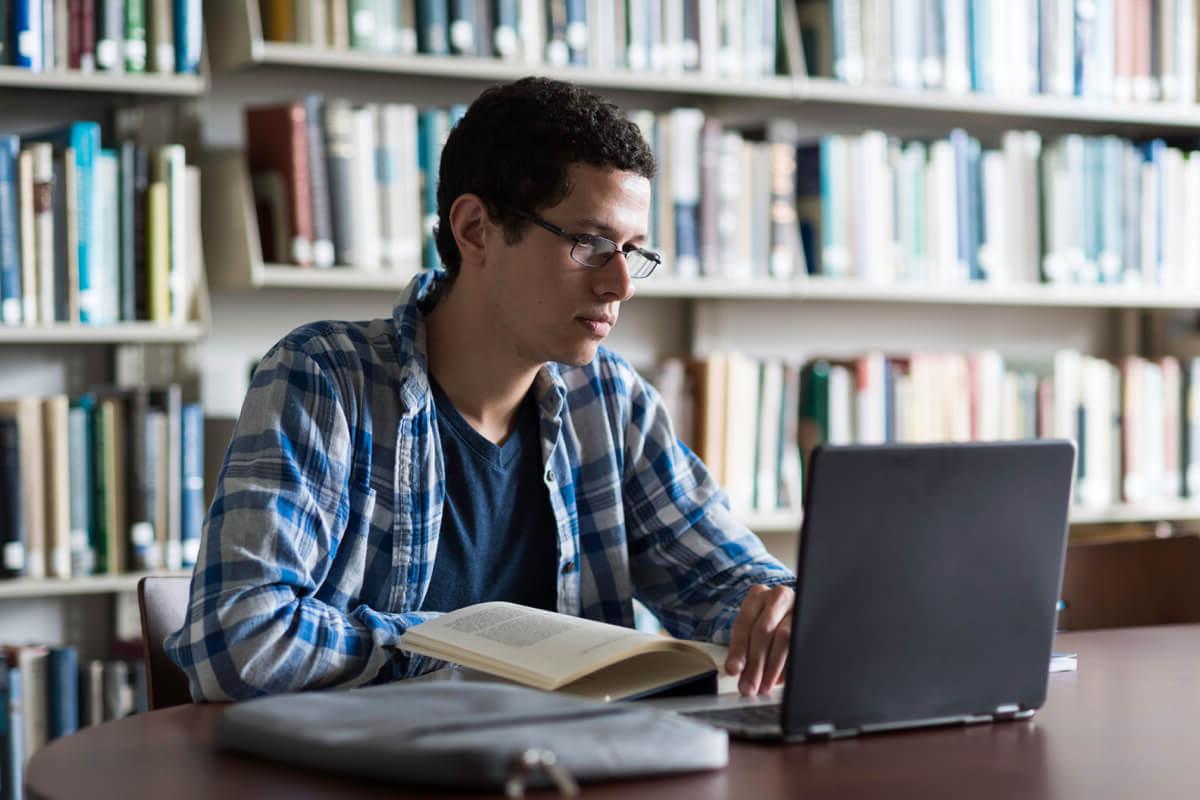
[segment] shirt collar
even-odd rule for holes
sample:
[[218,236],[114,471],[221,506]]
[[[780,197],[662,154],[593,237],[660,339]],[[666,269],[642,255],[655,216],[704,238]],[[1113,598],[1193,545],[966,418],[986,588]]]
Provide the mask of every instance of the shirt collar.
[[[401,396],[405,413],[414,413],[432,401],[428,375],[427,332],[425,316],[436,305],[441,293],[448,286],[445,271],[423,270],[414,277],[403,290],[391,317],[397,332],[396,350],[401,370]],[[559,364],[551,362],[543,365],[535,378],[534,387],[542,413],[557,418],[565,405],[567,389]]]

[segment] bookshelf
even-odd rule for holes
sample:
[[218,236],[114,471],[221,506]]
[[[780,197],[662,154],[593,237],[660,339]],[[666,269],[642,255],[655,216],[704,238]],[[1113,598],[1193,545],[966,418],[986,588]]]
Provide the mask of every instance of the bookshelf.
[[101,72],[84,73],[68,70],[55,70],[36,72],[14,66],[0,66],[0,90],[37,92],[52,91],[62,94],[75,93],[101,93],[114,96],[130,95],[145,98],[192,98],[202,96],[207,90],[207,78],[202,75],[170,74],[116,74]]
[[[197,349],[209,331],[210,309],[203,259],[195,254],[186,262],[192,268],[172,289],[182,289],[187,301],[175,306],[181,313],[157,315],[144,309],[129,314],[123,305],[119,313],[106,313],[95,318],[121,319],[104,325],[60,321],[77,318],[79,273],[61,284],[79,262],[73,258],[63,267],[65,248],[48,259],[40,248],[32,269],[20,273],[22,288],[55,286],[52,311],[48,294],[37,293],[37,323],[15,322],[0,324],[0,392],[3,399],[66,396],[74,400],[86,392],[136,384],[179,382],[188,384],[188,395],[193,392]],[[112,706],[130,710],[135,689],[119,666],[136,659],[139,648],[127,644],[140,636],[135,592],[138,581],[150,572],[136,571],[80,575],[81,568],[63,566],[64,549],[53,548],[63,543],[64,495],[53,490],[72,482],[73,449],[53,447],[77,436],[46,408],[64,409],[65,402],[58,400],[41,408],[45,440],[36,440],[35,451],[55,466],[44,473],[46,544],[41,557],[47,574],[69,574],[75,568],[75,577],[23,577],[0,580],[0,644],[39,643],[55,648],[69,644],[77,653],[81,679],[93,678],[86,693],[98,699],[96,667],[101,666],[117,680],[109,682]],[[150,166],[156,159],[159,144],[186,143],[191,160],[196,154],[187,132],[209,89],[208,70],[202,59],[197,74],[64,69],[59,67],[36,71],[14,66],[0,66],[0,134],[24,135],[61,128],[79,122],[100,123],[103,138],[97,137],[94,144],[108,150],[126,139],[136,138],[146,151],[148,181],[160,180]],[[144,277],[144,273],[119,273],[119,267],[103,256],[98,241],[103,233],[107,256],[131,253],[113,242],[129,243],[130,238],[118,236],[120,216],[119,197],[113,184],[96,182],[95,206],[107,216],[86,234],[91,237],[91,287],[95,296],[110,290],[120,274]],[[100,173],[99,161],[110,159],[106,152],[87,165],[79,158],[69,169],[59,142],[54,143],[55,178],[34,177],[34,181],[46,181],[49,198],[65,199],[58,186],[81,186],[75,201],[52,207],[50,215],[64,227],[55,228],[56,243],[69,235],[80,236],[78,221],[85,214],[82,203],[85,168],[90,180]],[[21,668],[27,693],[17,698],[24,706],[27,718],[35,713],[33,703],[52,694],[40,670]],[[108,498],[121,498],[127,477],[122,470],[134,463],[132,455],[108,473],[121,487],[108,489]],[[22,237],[32,229],[39,244],[44,241],[46,216],[26,227],[27,217],[19,217]],[[57,4],[35,0],[22,6],[25,13],[50,11]],[[198,231],[198,212],[189,228],[176,227],[185,243]],[[107,541],[123,550],[131,533],[122,529]],[[199,32],[200,19],[195,13],[179,32]],[[18,293],[21,317],[27,320],[29,294]],[[3,25],[9,38],[5,59],[13,56],[14,27]],[[23,460],[20,478],[23,490],[30,475],[38,475]],[[185,14],[184,4],[159,4],[171,14]],[[96,704],[81,703],[81,721],[86,721]],[[192,69],[194,49],[189,46],[184,70]],[[67,454],[67,471],[59,470],[64,449]],[[40,742],[36,736],[26,747],[27,755]],[[149,212],[145,213],[143,232],[151,228]],[[64,47],[68,37],[55,38],[56,47]],[[122,60],[127,52],[123,45],[115,49]],[[94,516],[84,526],[94,531]],[[27,207],[17,207],[18,216],[27,213]],[[175,219],[155,231],[175,226]],[[85,469],[89,485],[95,474]],[[82,48],[86,43],[80,36],[75,45]],[[112,441],[128,445],[114,433]],[[117,176],[123,168],[117,154]],[[139,321],[149,316],[162,322]],[[66,527],[78,530],[77,520]],[[74,226],[61,222],[73,218]],[[15,16],[18,4],[10,4]]]
[[[1188,139],[1200,133],[1200,105],[1117,101],[1036,95],[1019,97],[852,85],[826,78],[774,77],[749,80],[512,63],[474,57],[382,54],[266,41],[257,5],[249,2],[234,13],[209,14],[212,117],[205,137],[218,151],[205,174],[205,228],[212,284],[222,318],[207,346],[225,361],[247,360],[295,324],[329,315],[332,308],[362,308],[358,315],[388,314],[392,297],[409,281],[407,273],[348,268],[302,269],[263,261],[248,178],[241,156],[241,109],[248,104],[283,100],[311,90],[357,102],[407,102],[432,105],[467,102],[486,86],[532,74],[568,80],[596,89],[627,108],[665,109],[687,105],[735,122],[783,118],[796,122],[805,135],[877,128],[899,136],[941,137],[957,126],[984,137],[1009,129],[1032,130],[1049,137],[1069,133]],[[814,277],[779,280],[684,279],[660,274],[636,285],[637,297],[625,306],[611,345],[642,367],[665,355],[735,349],[787,358],[851,354],[881,346],[899,350],[1000,348],[1024,363],[1047,361],[1059,345],[1108,356],[1161,351],[1167,318],[1200,308],[1200,289],[1135,285],[883,283]],[[1200,519],[1200,503],[1179,502],[1072,509],[1072,525],[1177,523]],[[754,530],[777,537],[796,532],[800,522],[796,514],[767,514],[746,519]],[[244,338],[253,313],[269,320],[255,342],[234,341],[226,326]],[[214,404],[233,416],[239,386]]]

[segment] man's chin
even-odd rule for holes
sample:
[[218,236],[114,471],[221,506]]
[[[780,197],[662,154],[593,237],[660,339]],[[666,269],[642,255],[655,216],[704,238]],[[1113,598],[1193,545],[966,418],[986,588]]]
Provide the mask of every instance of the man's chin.
[[590,364],[596,357],[599,347],[598,343],[591,343],[571,350],[572,351],[562,353],[556,360],[560,363],[575,367],[581,367]]

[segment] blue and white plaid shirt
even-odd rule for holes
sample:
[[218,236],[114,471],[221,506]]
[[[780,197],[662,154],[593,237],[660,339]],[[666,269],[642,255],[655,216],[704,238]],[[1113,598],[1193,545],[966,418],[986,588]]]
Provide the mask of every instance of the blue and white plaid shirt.
[[[446,490],[435,408],[427,375],[426,332],[420,303],[431,297],[439,276],[427,272],[410,283],[390,320],[312,323],[290,333],[265,356],[253,378],[220,475],[205,528],[184,626],[166,639],[167,653],[190,676],[192,694],[198,700],[224,700],[312,688],[359,685],[414,676],[439,664],[399,648],[404,631],[436,614],[419,611],[432,575]],[[632,627],[635,596],[677,637],[727,643],[733,620],[750,585],[792,583],[794,578],[730,512],[727,499],[698,458],[677,440],[658,394],[624,360],[602,348],[593,362],[580,368],[548,363],[536,377],[546,484],[558,529],[558,612]]]

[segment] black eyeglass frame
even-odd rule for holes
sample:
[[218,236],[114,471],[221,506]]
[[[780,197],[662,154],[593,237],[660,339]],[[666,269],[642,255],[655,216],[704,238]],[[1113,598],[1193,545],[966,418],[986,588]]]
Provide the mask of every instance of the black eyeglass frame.
[[[571,256],[572,260],[584,267],[597,268],[604,266],[619,252],[627,256],[636,253],[650,266],[644,273],[640,270],[630,269],[630,278],[643,279],[650,276],[662,262],[662,256],[657,252],[634,246],[622,250],[613,240],[596,234],[580,234],[570,233],[537,215],[519,209],[505,206],[507,210],[555,235],[572,241]],[[597,241],[606,242],[612,245],[613,249],[600,263],[589,263],[576,256],[576,250],[580,245],[591,246]]]

